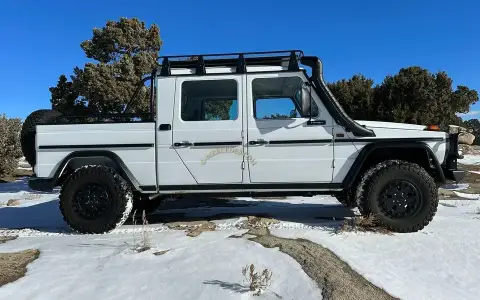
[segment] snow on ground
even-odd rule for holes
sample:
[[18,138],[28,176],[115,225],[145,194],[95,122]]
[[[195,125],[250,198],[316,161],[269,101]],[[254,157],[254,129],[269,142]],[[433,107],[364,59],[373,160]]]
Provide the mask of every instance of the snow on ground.
[[455,194],[460,197],[467,199],[476,200],[480,200],[480,194],[466,193],[465,193],[454,191]]
[[[0,235],[20,235],[18,239],[0,245],[0,252],[6,252],[34,248],[41,249],[41,257],[29,265],[26,277],[0,288],[0,299],[208,299],[321,299],[321,291],[292,258],[276,249],[267,249],[256,243],[243,239],[227,238],[232,235],[246,232],[237,225],[248,215],[269,216],[281,221],[271,226],[272,234],[283,237],[308,239],[328,248],[374,284],[400,299],[477,299],[480,279],[480,200],[442,200],[432,223],[419,233],[386,235],[362,233],[333,234],[332,230],[340,221],[356,212],[343,207],[332,197],[290,197],[286,199],[263,199],[239,198],[217,203],[200,198],[184,204],[180,203],[151,217],[149,228],[154,249],[141,253],[134,253],[130,250],[135,232],[138,242],[140,228],[127,224],[109,234],[101,235],[80,235],[70,232],[59,213],[57,192],[41,194],[30,192],[24,180],[9,184],[0,184],[0,202],[14,198],[23,199],[18,207],[0,207]],[[268,291],[259,297],[252,296],[243,284],[242,267],[253,262],[259,269],[268,268],[273,271],[273,282]],[[160,220],[178,221],[187,220],[201,220],[207,217],[217,223],[217,232],[204,232],[194,238],[185,236],[185,232],[168,229]],[[152,253],[161,250],[171,250],[157,257]]]
[[[133,240],[131,235],[78,236],[31,238],[21,238],[0,246],[1,251],[14,251],[35,247],[42,251],[39,259],[29,265],[27,276],[14,283],[0,288],[0,298],[12,299],[183,299],[250,299],[248,289],[243,283],[242,267],[253,262],[258,269],[268,268],[273,271],[272,284],[266,292],[259,297],[251,296],[252,299],[322,299],[321,292],[314,281],[307,276],[296,261],[275,249],[267,249],[256,243],[240,239],[229,239],[228,235],[241,233],[240,229],[215,232],[206,232],[195,238],[189,238],[181,231],[154,233],[152,241],[159,248],[136,254],[128,249]],[[155,256],[153,251],[170,250],[163,255]]]
[[463,190],[468,189],[469,185],[468,183],[462,183],[454,184],[456,183],[452,183],[450,184],[446,184],[443,186],[441,187],[447,190],[453,190],[451,191],[459,190]]
[[458,159],[457,162],[461,164],[468,165],[480,165],[480,155],[464,155],[464,158],[462,159]]
[[396,234],[392,236],[366,233],[361,234],[349,233],[338,235],[333,235],[325,231],[302,229],[304,230],[293,230],[271,229],[272,234],[282,237],[291,238],[304,238],[324,246],[335,252],[339,257],[374,284],[384,289],[392,295],[404,299],[478,299],[478,285],[480,281],[480,215],[475,214],[480,207],[479,201],[459,200],[442,201],[437,214],[429,225],[419,233]]

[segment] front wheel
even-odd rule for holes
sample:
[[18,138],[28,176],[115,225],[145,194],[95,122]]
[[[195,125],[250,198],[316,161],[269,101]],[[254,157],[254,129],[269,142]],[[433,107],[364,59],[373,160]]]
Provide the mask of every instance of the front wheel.
[[360,211],[364,214],[373,214],[382,225],[395,232],[415,232],[420,230],[430,223],[436,213],[438,205],[438,189],[433,178],[423,168],[416,164],[404,161],[400,161],[394,160],[381,163],[373,168],[369,173],[368,180],[363,181],[365,185],[360,192],[362,193],[359,204]]
[[132,192],[130,186],[127,181],[118,174],[114,169],[104,166],[86,166],[78,169],[68,177],[62,186],[60,197],[60,209],[66,223],[74,230],[81,233],[105,233],[123,224],[128,217],[132,209]]

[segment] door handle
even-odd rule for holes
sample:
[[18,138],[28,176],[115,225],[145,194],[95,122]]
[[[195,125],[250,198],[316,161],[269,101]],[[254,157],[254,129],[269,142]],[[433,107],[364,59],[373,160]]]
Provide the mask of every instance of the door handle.
[[171,125],[169,124],[160,124],[159,126],[159,130],[162,131],[167,131],[171,130]]
[[262,139],[256,139],[258,140],[249,141],[249,144],[252,145],[261,145],[268,144],[268,141],[266,141]]
[[176,147],[188,147],[193,145],[193,144],[187,141],[183,141],[181,142],[177,142],[173,144]]

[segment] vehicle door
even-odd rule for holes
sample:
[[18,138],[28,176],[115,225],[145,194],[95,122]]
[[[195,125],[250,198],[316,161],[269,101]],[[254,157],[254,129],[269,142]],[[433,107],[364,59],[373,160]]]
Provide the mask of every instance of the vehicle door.
[[244,102],[242,89],[245,75],[211,75],[207,76],[177,77],[173,126],[173,147],[178,155],[198,184],[219,183],[242,183],[243,177],[242,167],[243,157],[242,126],[243,106],[239,104]]
[[246,119],[246,127],[248,147],[247,156],[250,182],[255,183],[327,183],[332,181],[334,148],[332,139],[333,121],[312,89],[312,118],[315,122],[308,124],[310,117],[302,115],[298,97],[307,79],[302,72],[283,72],[281,73],[247,74]]

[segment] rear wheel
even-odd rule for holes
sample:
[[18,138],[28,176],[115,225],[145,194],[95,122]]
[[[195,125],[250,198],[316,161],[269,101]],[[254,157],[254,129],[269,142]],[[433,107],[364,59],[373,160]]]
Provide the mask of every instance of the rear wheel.
[[132,208],[132,192],[130,186],[114,169],[103,166],[86,166],[78,169],[68,177],[62,186],[60,197],[60,210],[66,223],[74,230],[81,233],[105,233],[123,224],[128,217]]
[[421,230],[430,223],[436,213],[438,205],[438,189],[433,178],[423,168],[416,164],[404,161],[396,161],[391,161],[383,162],[369,170],[364,176],[361,182],[361,188],[357,193],[357,198],[359,209],[363,215],[373,214],[382,225],[395,232],[413,232]]

